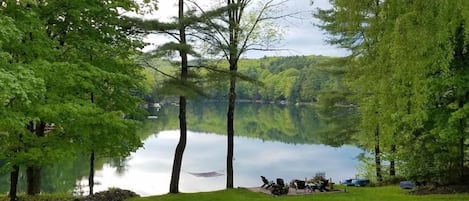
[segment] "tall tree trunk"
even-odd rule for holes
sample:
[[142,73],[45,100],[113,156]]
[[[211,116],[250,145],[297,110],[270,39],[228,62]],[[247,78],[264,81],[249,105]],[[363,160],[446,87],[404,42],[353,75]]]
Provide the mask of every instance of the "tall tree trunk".
[[[94,175],[95,171],[94,167],[95,157],[94,142],[92,142],[91,147],[91,149],[89,161],[89,172],[88,179],[89,191],[89,195],[93,195],[94,193]],[[93,105],[94,102],[94,94],[92,91],[90,94],[90,100]],[[92,61],[92,54],[90,54],[90,61]]]
[[[175,153],[173,164],[172,173],[170,183],[170,193],[179,193],[179,182],[183,156],[187,141],[187,131],[186,112],[186,108],[187,102],[185,96],[180,96],[179,103],[179,114],[180,134],[180,138],[178,144],[176,148]],[[186,45],[186,34],[185,30],[186,26],[180,22],[184,22],[184,0],[179,0],[179,9],[178,16],[180,24],[179,25],[180,45]],[[184,84],[187,79],[188,73],[188,63],[187,52],[184,50],[179,50],[180,55],[181,59],[181,80]]]
[[89,195],[93,195],[94,193],[94,175],[95,171],[94,167],[95,157],[95,152],[93,149],[90,154],[89,163],[89,175],[88,179],[89,187]]
[[[39,166],[28,166],[26,169],[27,184],[26,193],[29,195],[35,195],[40,193],[41,179],[41,169],[43,169]],[[46,123],[41,121],[37,126],[36,124],[36,128],[32,127],[33,131],[38,137],[44,137],[45,135],[45,131]]]
[[383,179],[382,177],[381,170],[381,166],[380,149],[380,132],[379,123],[376,127],[375,134],[375,158],[376,174],[378,182],[381,183]]
[[233,0],[227,0],[227,6],[231,8],[228,12],[229,22],[229,55],[230,85],[228,97],[227,125],[227,162],[226,160],[227,168],[227,173],[226,188],[230,189],[234,187],[233,167],[234,145],[234,116],[236,96],[236,77],[238,57],[238,36],[239,32],[237,28],[237,24],[239,24],[238,17],[239,12],[238,11],[241,5],[232,6],[237,3]]
[[14,164],[13,169],[10,173],[10,189],[9,193],[10,201],[17,201],[17,190],[19,175],[19,166]]
[[228,103],[227,122],[227,159],[226,163],[227,169],[227,173],[226,188],[234,188],[233,167],[234,145],[234,112],[235,108],[236,92],[235,93],[236,85],[236,79],[233,74],[230,79],[229,99]]

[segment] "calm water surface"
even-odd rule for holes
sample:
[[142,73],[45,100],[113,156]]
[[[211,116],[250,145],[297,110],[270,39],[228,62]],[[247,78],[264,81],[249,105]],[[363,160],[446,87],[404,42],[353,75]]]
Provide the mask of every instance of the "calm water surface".
[[[234,187],[253,187],[262,185],[261,174],[271,180],[282,178],[287,182],[294,179],[312,178],[317,172],[325,172],[327,177],[336,182],[356,175],[358,162],[356,158],[363,150],[351,145],[350,136],[346,131],[354,120],[348,117],[348,110],[318,111],[308,106],[287,106],[252,104],[237,104],[235,126]],[[179,139],[177,106],[166,105],[159,111],[155,111],[151,114],[159,117],[148,122],[142,127],[140,136],[144,141],[144,146],[126,159],[101,159],[96,162],[95,192],[115,187],[131,190],[143,196],[162,194],[168,193],[174,152]],[[201,105],[189,104],[188,113],[188,133],[187,146],[184,153],[180,184],[180,192],[197,192],[224,189],[226,180],[226,116],[226,103],[211,103]],[[87,182],[88,166],[86,157],[78,160],[68,160],[56,167],[43,170],[42,187],[43,192],[87,193]],[[2,174],[0,178],[0,191],[8,192],[8,174]],[[207,177],[200,177],[190,173],[206,173],[215,172],[221,176]],[[24,175],[21,175],[19,190],[24,191]]]
[[[325,172],[327,177],[336,181],[355,176],[358,162],[355,157],[362,151],[354,146],[344,146],[337,148],[324,145],[312,145],[288,144],[280,142],[265,141],[244,137],[235,137],[234,186],[245,187],[261,186],[260,174],[272,179],[279,177],[289,181],[296,178],[312,177],[318,172]],[[173,157],[179,134],[177,130],[161,131],[145,141],[145,147],[131,156],[127,163],[126,172],[122,174],[116,173],[116,169],[106,164],[101,171],[96,172],[96,181],[101,183],[95,186],[96,191],[105,190],[111,187],[118,187],[132,190],[143,196],[168,193]],[[221,135],[188,131],[188,142],[184,156],[180,185],[180,192],[191,192],[210,191],[224,189],[226,180],[225,170],[226,152],[226,137]],[[213,172],[224,174],[220,176],[208,177],[201,177],[195,176],[189,173]],[[85,185],[87,180],[82,181]]]

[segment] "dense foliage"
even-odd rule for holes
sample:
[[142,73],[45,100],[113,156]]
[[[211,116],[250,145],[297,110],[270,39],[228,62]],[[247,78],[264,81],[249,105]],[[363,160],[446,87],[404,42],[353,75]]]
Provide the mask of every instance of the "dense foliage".
[[137,117],[139,113],[138,107],[140,100],[137,95],[142,94],[140,67],[134,64],[131,57],[137,53],[136,49],[140,44],[129,38],[118,13],[119,9],[136,9],[135,2],[125,0],[108,2],[98,1],[0,1],[0,67],[1,75],[0,88],[2,92],[0,96],[1,107],[0,112],[0,159],[3,160],[1,169],[12,173],[11,194],[15,194],[19,167],[26,166],[28,180],[27,191],[31,194],[40,193],[40,172],[42,167],[56,164],[61,160],[75,156],[77,152],[92,153],[98,156],[126,156],[141,144],[135,133],[136,121],[125,117]]
[[383,178],[380,159],[391,161],[390,165],[397,165],[397,172],[393,172],[394,166],[390,167],[390,176],[404,176],[411,179],[437,184],[468,183],[468,135],[469,93],[468,82],[469,41],[467,25],[469,18],[469,3],[463,0],[449,1],[439,0],[431,1],[419,0],[415,1],[393,0],[380,1],[370,0],[337,0],[331,1],[333,8],[326,10],[318,10],[316,16],[324,23],[320,26],[332,35],[330,43],[350,50],[352,54],[348,59],[349,72],[347,77],[359,108],[361,121],[360,133],[357,137],[363,146],[374,152],[377,180]]

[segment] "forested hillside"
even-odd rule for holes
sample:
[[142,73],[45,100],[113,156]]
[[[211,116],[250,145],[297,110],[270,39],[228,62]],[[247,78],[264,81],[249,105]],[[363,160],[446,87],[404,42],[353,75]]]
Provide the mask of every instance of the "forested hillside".
[[[321,103],[331,102],[344,104],[346,101],[344,95],[347,91],[343,81],[345,71],[345,67],[336,62],[336,58],[321,56],[292,56],[288,57],[266,57],[258,59],[246,59],[240,60],[239,69],[241,79],[238,84],[237,89],[237,96],[239,100],[245,100],[262,102],[281,101],[286,101],[290,103],[312,103],[321,100]],[[209,99],[226,100],[226,95],[228,84],[221,73],[213,74],[211,79],[205,80],[199,87],[203,94],[201,94]],[[165,94],[166,89],[159,86],[163,86],[164,80],[171,79],[150,69],[147,76],[150,83],[157,83],[153,86],[154,90],[152,99],[161,100],[160,95]],[[170,74],[175,69],[169,61],[154,60],[154,66],[159,66],[159,70]],[[208,61],[209,65],[217,67],[224,67],[225,63],[217,63],[213,61]],[[193,74],[205,74],[208,72],[197,67]],[[194,61],[194,65],[208,65],[206,64],[200,64]]]

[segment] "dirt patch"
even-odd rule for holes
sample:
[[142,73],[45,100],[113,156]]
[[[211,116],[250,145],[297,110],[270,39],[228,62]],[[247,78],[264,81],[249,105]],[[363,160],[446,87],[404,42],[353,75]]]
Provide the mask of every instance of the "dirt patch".
[[[292,195],[311,195],[315,194],[332,193],[336,193],[345,192],[341,190],[323,191],[325,192],[315,191],[310,191],[302,189],[298,189],[292,188],[290,186],[287,196]],[[250,188],[245,188],[251,191],[256,192],[264,193],[270,195],[272,195],[271,190],[259,187],[254,187]]]

